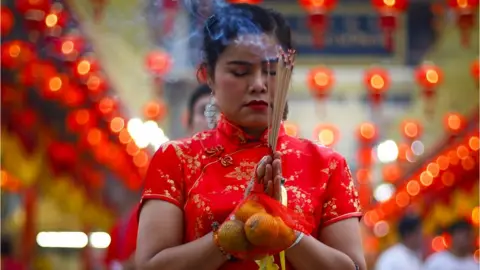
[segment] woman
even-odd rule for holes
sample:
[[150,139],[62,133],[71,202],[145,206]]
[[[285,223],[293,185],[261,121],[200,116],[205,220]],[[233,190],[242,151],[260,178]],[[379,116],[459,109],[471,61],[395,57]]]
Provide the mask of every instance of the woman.
[[286,49],[291,48],[290,30],[280,14],[257,6],[239,4],[223,7],[207,20],[204,30],[205,34],[203,45],[209,86],[221,116],[214,130],[199,133],[186,140],[171,142],[162,146],[152,160],[147,176],[145,189],[142,197],[136,260],[140,269],[258,269],[256,262],[233,259],[213,242],[212,224],[223,222],[242,199],[246,188],[251,179],[256,176],[278,193],[281,179],[286,179],[285,186],[288,192],[289,208],[310,216],[315,220],[315,227],[310,236],[300,237],[298,242],[287,250],[288,269],[304,270],[333,269],[366,269],[363,255],[359,225],[360,213],[357,196],[349,170],[344,158],[331,150],[308,141],[290,137],[281,129],[277,151],[272,157],[266,141],[269,107],[266,102],[275,92],[275,62],[271,60],[279,45]]

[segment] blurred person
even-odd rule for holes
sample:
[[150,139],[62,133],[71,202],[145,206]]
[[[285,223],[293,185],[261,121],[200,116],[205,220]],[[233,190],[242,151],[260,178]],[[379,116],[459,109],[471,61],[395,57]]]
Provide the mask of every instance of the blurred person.
[[394,245],[386,250],[380,255],[374,270],[418,270],[422,269],[422,264],[421,253],[423,238],[421,217],[408,215],[399,220],[398,231],[400,239],[399,243]]
[[283,181],[290,199],[288,205],[290,209],[311,217],[313,228],[305,234],[294,234],[294,241],[286,251],[287,269],[292,270],[319,269],[366,270],[361,240],[359,219],[361,215],[358,198],[350,171],[344,157],[332,150],[310,141],[289,136],[282,126],[279,131],[278,142],[279,148],[272,153],[267,140],[269,117],[273,110],[267,100],[274,100],[276,89],[276,69],[279,46],[285,51],[293,49],[290,29],[281,13],[256,5],[242,4],[232,4],[218,7],[205,23],[203,31],[203,67],[207,72],[209,85],[212,90],[212,99],[205,111],[211,130],[198,133],[188,139],[172,141],[163,145],[155,154],[148,169],[140,210],[136,257],[138,269],[226,269],[259,270],[256,261],[236,258],[227,252],[216,239],[216,226],[224,222],[248,191],[247,187],[255,181],[267,189],[267,195],[279,201],[280,186]]
[[444,251],[438,252],[431,255],[427,258],[424,268],[424,270],[479,270],[479,265],[475,260],[473,255],[475,238],[472,225],[467,220],[460,220],[455,222],[449,227],[448,232],[451,237],[451,241],[449,249]]
[[[135,269],[134,264],[134,256],[136,248],[138,225],[138,205],[136,205],[126,220],[122,219],[113,227],[110,233],[112,241],[109,247],[108,247],[105,259],[105,264],[109,270],[115,270],[120,269],[127,270],[131,270]],[[198,132],[203,131],[208,129],[207,121],[204,113],[206,105],[208,104],[211,91],[207,84],[200,85],[192,92],[188,101],[187,108],[187,129],[190,136]]]
[[11,237],[8,235],[1,235],[1,241],[0,239],[1,245],[1,267],[0,269],[7,270],[23,270],[27,268],[20,262],[20,261],[15,258],[14,250],[14,246]]

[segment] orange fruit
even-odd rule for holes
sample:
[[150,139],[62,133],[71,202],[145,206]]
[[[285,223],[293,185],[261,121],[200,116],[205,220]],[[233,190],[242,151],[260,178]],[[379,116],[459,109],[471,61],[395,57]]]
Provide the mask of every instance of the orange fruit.
[[235,219],[245,222],[252,216],[255,214],[260,213],[266,213],[266,211],[264,207],[259,203],[255,201],[249,200],[239,207],[239,208],[235,213]]
[[270,247],[278,236],[279,230],[278,226],[277,221],[273,216],[267,213],[257,213],[250,217],[245,224],[245,232],[248,240],[254,245],[261,247]]
[[278,236],[275,240],[272,247],[274,248],[285,249],[289,247],[294,243],[296,239],[296,235],[294,230],[287,226],[280,217],[275,217],[278,227]]
[[236,220],[228,220],[221,225],[218,231],[218,243],[225,251],[230,252],[243,252],[249,249],[249,243],[246,236],[244,229],[244,223],[240,221]]

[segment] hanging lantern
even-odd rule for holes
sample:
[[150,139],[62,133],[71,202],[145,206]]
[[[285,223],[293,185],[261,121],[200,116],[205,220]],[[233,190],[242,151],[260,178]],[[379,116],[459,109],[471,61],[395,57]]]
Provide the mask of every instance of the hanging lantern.
[[475,28],[478,23],[475,19],[479,4],[479,0],[448,0],[448,4],[453,11],[455,12],[457,21],[457,25],[459,28],[461,36],[461,42],[463,46],[468,47],[470,42],[470,32]]
[[408,5],[408,0],[395,0],[391,1],[383,0],[372,0],[372,3],[375,9],[379,12],[380,16],[380,28],[384,31],[385,39],[385,46],[387,50],[392,51],[394,42],[394,33],[397,27],[397,17],[407,9]]
[[369,92],[370,99],[371,99],[374,105],[379,105],[385,93],[389,89],[391,81],[388,71],[382,68],[370,68],[365,71],[364,77],[364,81]]
[[10,69],[18,68],[32,61],[36,58],[33,47],[30,43],[18,40],[14,40],[10,41],[6,41],[1,44],[1,63],[2,67]]
[[107,81],[103,74],[99,72],[95,73],[90,73],[87,78],[85,82],[86,87],[87,87],[89,94],[93,97],[98,97],[102,95],[108,90],[109,86]]
[[52,142],[48,147],[48,155],[50,162],[51,167],[52,165],[52,170],[55,175],[65,172],[72,172],[77,164],[77,153],[76,148],[72,145],[68,143],[60,142]]
[[323,47],[323,38],[324,34],[328,29],[328,19],[327,14],[335,8],[337,4],[337,0],[324,0],[320,1],[316,0],[299,0],[300,4],[308,13],[308,25],[311,31],[313,37],[314,45],[319,48]]
[[447,131],[452,134],[458,134],[464,127],[466,123],[464,116],[460,114],[455,112],[451,112],[446,115],[444,119],[444,126]]
[[417,82],[422,88],[423,94],[426,100],[426,105],[425,110],[428,115],[432,115],[434,108],[434,103],[435,91],[443,80],[443,74],[442,70],[438,67],[432,64],[425,63],[419,66],[415,71],[415,77]]
[[474,79],[476,84],[478,85],[480,77],[480,71],[479,67],[480,61],[479,59],[476,59],[471,65],[471,74]]
[[44,19],[46,34],[50,36],[59,36],[66,25],[68,20],[68,16],[62,4],[57,2],[53,4],[49,12],[45,15],[45,19]]
[[170,57],[166,52],[159,50],[154,50],[156,51],[152,51],[147,55],[146,60],[146,66],[148,70],[152,75],[157,76],[162,76],[169,72],[172,64],[171,61]]
[[0,16],[1,22],[1,28],[0,33],[3,37],[4,36],[8,35],[13,27],[14,23],[14,17],[11,11],[8,7],[2,5],[0,8],[0,12],[1,12]]
[[67,75],[54,73],[55,74],[49,74],[51,75],[46,77],[42,80],[42,84],[40,86],[41,93],[44,98],[52,100],[60,98],[63,96],[63,92],[68,88],[69,82],[69,78]]
[[290,136],[294,137],[298,137],[299,133],[299,129],[297,125],[291,122],[286,121],[284,124],[285,133]]
[[323,116],[325,115],[325,107],[323,103],[325,99],[330,93],[332,87],[335,82],[335,79],[332,71],[325,67],[319,67],[311,70],[308,75],[307,82],[310,89],[311,93],[314,97],[320,101],[320,106],[316,106],[316,108],[320,108],[323,110],[319,113]]
[[87,130],[96,126],[97,124],[97,120],[93,112],[89,110],[85,109],[79,109],[73,111],[69,113],[66,119],[66,124],[68,128],[71,132],[77,132],[75,133],[83,132]]
[[376,140],[378,136],[378,130],[374,123],[368,122],[364,122],[359,125],[357,132],[357,136],[360,143],[368,145],[373,145]]
[[100,66],[97,60],[92,57],[84,57],[77,59],[77,60],[74,65],[74,69],[73,72],[76,77],[83,80],[87,80],[87,82],[91,74],[96,72],[100,70]]
[[401,132],[404,137],[409,141],[413,141],[417,139],[421,136],[423,130],[421,125],[419,121],[413,120],[403,120],[401,124]]
[[162,121],[166,115],[167,111],[167,107],[165,103],[161,100],[156,100],[158,101],[151,101],[146,104],[144,108],[144,114],[146,118],[146,119],[156,121]]
[[70,84],[65,90],[62,96],[62,100],[61,100],[64,105],[71,108],[81,106],[86,100],[86,95],[85,93],[78,85],[74,84]]
[[331,124],[319,124],[315,129],[314,133],[314,137],[319,143],[328,147],[331,147],[336,144],[339,138],[339,132],[336,126],[335,126]]
[[[41,33],[46,28],[45,21],[46,15],[50,11],[51,7],[50,0],[38,0],[34,1],[28,0],[16,0],[16,7],[20,14],[24,17],[25,21],[25,26],[28,31],[32,31],[37,34]],[[30,37],[39,37],[37,35]]]
[[84,48],[84,41],[80,35],[76,33],[72,33],[60,38],[55,40],[53,45],[54,53],[61,57],[64,61],[68,61],[70,62],[76,60]]

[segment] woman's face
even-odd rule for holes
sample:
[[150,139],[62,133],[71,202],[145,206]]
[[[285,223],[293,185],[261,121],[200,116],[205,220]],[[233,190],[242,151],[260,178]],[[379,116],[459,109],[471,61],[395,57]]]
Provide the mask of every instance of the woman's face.
[[263,36],[241,36],[232,42],[219,57],[215,67],[213,78],[210,78],[209,84],[213,91],[219,110],[231,121],[247,129],[263,129],[268,126],[269,102],[272,99],[275,92],[275,73],[276,69],[277,45],[276,41],[270,36],[265,35]]

